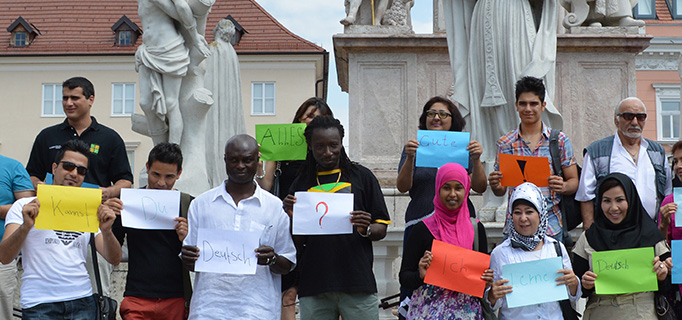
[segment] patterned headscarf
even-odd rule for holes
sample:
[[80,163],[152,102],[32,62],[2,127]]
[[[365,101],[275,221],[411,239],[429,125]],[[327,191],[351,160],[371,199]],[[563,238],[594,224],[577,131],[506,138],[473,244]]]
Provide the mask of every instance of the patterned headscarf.
[[[448,163],[439,168],[436,178],[434,204],[435,211],[433,215],[423,220],[423,221],[435,239],[464,248],[473,249],[474,232],[469,213],[467,202],[471,183],[467,171],[461,165],[454,163]],[[444,205],[440,199],[440,188],[448,182],[453,180],[460,182],[466,191],[464,199],[458,199],[461,204],[456,210],[450,210]]]
[[[509,225],[509,237],[514,248],[521,248],[528,251],[533,251],[544,238],[547,231],[548,219],[548,212],[549,208],[540,188],[529,182],[525,182],[515,188],[510,197],[509,202],[507,216],[507,225]],[[533,235],[529,236],[522,235],[516,231],[513,222],[513,213],[514,205],[517,200],[524,200],[531,203],[539,214],[540,220],[538,228]]]

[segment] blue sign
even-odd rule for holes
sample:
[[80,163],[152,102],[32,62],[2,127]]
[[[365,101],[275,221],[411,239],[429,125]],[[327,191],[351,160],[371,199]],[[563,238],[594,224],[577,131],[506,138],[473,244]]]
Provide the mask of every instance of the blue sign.
[[426,130],[418,130],[418,139],[419,145],[416,152],[416,161],[415,166],[420,167],[429,167],[438,168],[447,163],[458,163],[467,169],[469,165],[469,151],[466,149],[470,141],[470,132]]
[[502,277],[511,281],[505,285],[512,285],[512,292],[506,295],[507,303],[509,308],[519,307],[529,305],[568,299],[567,287],[564,285],[557,285],[556,279],[564,275],[557,272],[564,268],[561,257],[551,258],[505,265],[502,266]]

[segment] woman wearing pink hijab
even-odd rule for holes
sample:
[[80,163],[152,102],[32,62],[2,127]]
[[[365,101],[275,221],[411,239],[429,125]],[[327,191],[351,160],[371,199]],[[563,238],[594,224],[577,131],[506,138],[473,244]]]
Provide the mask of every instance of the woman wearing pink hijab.
[[[399,275],[401,286],[414,291],[410,299],[407,319],[435,319],[439,320],[460,319],[483,319],[482,308],[480,299],[466,294],[449,290],[424,283],[423,280],[432,260],[431,247],[434,239],[469,249],[473,249],[475,235],[473,221],[478,221],[470,218],[467,202],[471,182],[466,170],[460,164],[450,163],[443,166],[438,170],[436,178],[436,193],[433,201],[435,210],[432,215],[415,225],[408,238]],[[480,222],[476,222],[478,230],[478,250],[487,254],[487,240],[484,227]],[[492,270],[488,269],[482,276],[483,280],[492,281]]]

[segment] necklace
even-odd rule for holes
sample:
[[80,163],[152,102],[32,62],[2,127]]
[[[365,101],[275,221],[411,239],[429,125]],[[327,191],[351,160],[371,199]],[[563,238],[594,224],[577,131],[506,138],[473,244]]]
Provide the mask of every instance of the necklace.
[[639,151],[639,146],[636,151],[634,153],[630,152],[627,148],[625,149],[628,153],[632,159],[635,164],[637,163]]
[[318,184],[318,185],[322,190],[321,184],[319,180],[319,175],[327,175],[331,174],[338,173],[338,176],[336,182],[332,188],[330,188],[330,190],[334,189],[339,183],[341,175],[341,170],[339,169],[334,169],[334,170],[319,172],[317,173],[316,180]]

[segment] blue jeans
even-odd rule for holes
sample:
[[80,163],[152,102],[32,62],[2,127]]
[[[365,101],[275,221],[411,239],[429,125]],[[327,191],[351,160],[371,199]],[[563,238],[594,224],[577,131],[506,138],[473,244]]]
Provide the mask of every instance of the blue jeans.
[[82,298],[66,301],[40,304],[33,307],[22,310],[22,319],[27,320],[51,320],[55,319],[74,320],[91,320],[96,318],[96,306],[94,296],[90,296]]

